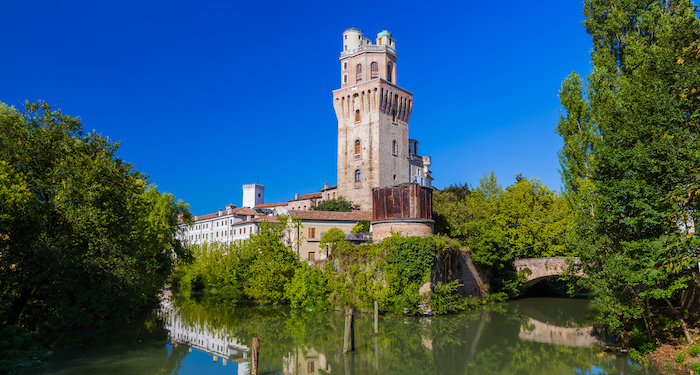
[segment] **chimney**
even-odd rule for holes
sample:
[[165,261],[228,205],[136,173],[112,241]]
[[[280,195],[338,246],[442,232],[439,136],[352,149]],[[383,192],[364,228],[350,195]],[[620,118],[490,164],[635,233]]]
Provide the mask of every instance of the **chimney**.
[[328,184],[326,181],[324,184],[324,190],[327,189],[328,189]]
[[219,208],[218,211],[218,216],[221,216],[223,212],[223,209]]
[[299,197],[299,193],[295,193],[295,199],[296,201]]

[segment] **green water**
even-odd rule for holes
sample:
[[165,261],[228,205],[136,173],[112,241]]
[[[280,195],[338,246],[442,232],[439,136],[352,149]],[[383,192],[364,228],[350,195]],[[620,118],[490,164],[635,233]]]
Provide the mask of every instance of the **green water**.
[[248,374],[250,370],[249,346],[254,336],[260,339],[259,373],[278,374],[658,374],[655,370],[645,368],[624,357],[605,353],[587,326],[588,301],[576,299],[528,298],[500,304],[482,310],[450,316],[419,318],[396,316],[379,317],[379,335],[374,335],[373,316],[364,314],[356,314],[355,351],[349,355],[342,354],[344,313],[294,310],[286,307],[251,307],[237,306],[229,302],[212,300],[198,301],[183,299],[167,301],[158,313],[133,326],[72,333],[56,339],[61,343],[48,367],[37,373],[67,374]]

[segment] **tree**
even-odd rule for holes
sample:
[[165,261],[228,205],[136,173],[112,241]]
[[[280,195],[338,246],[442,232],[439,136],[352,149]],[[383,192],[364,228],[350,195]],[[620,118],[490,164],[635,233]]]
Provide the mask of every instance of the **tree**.
[[335,228],[331,228],[323,235],[319,244],[319,248],[326,248],[327,252],[327,257],[334,253],[339,246],[344,248],[348,245],[345,239],[345,234],[339,229]]
[[243,243],[242,256],[244,263],[249,264],[244,284],[244,290],[247,295],[261,303],[278,303],[283,301],[285,297],[284,291],[286,286],[292,279],[299,262],[296,254],[282,244],[281,238],[284,227],[263,222],[259,230]]
[[499,215],[506,224],[505,234],[512,252],[519,258],[531,258],[565,256],[572,256],[576,254],[566,246],[563,236],[568,229],[567,221],[568,207],[565,200],[554,191],[550,190],[537,179],[528,179],[522,176],[517,176],[515,184],[507,187],[500,205]]
[[356,223],[353,227],[352,232],[354,235],[365,234],[369,234],[370,232],[371,222],[368,220],[361,220]]
[[[689,339],[684,318],[690,301],[682,292],[695,287],[685,270],[697,264],[699,239],[687,231],[686,222],[699,222],[697,194],[700,189],[700,154],[697,150],[700,143],[700,115],[697,98],[700,82],[697,46],[700,39],[700,29],[692,1],[674,0],[652,2],[635,0],[616,1],[590,0],[584,4],[585,26],[593,41],[593,70],[588,79],[587,106],[575,106],[563,95],[562,102],[569,114],[578,118],[580,113],[591,115],[585,121],[592,133],[587,168],[580,168],[568,158],[563,159],[562,172],[568,194],[578,198],[577,210],[590,205],[587,215],[577,214],[578,222],[575,226],[580,243],[581,261],[580,268],[588,277],[580,280],[584,285],[599,292],[600,320],[613,329],[641,320],[650,338],[655,332],[654,309],[664,306],[680,321],[685,335]],[[570,155],[569,150],[581,149],[581,143],[567,131],[561,131],[565,141],[564,155]],[[581,189],[577,181],[591,183],[590,188]],[[564,87],[572,87],[571,82],[565,81]]]
[[357,206],[343,197],[339,196],[338,198],[328,200],[324,200],[319,203],[315,206],[311,206],[311,210],[320,211],[350,212],[356,209]]
[[563,198],[543,185],[536,179],[528,179],[519,174],[516,178],[516,182],[503,190],[492,171],[480,178],[478,187],[471,189],[462,188],[457,190],[450,188],[435,193],[433,206],[436,223],[436,232],[457,239],[471,250],[473,262],[490,270],[493,290],[505,292],[512,296],[517,295],[519,280],[514,264],[514,258],[564,256],[573,255],[564,244],[563,235],[568,228],[567,222],[563,220],[568,214],[568,207]]
[[157,295],[169,275],[172,264],[178,259],[186,258],[187,253],[175,238],[178,219],[191,220],[186,205],[175,201],[172,195],[159,193],[140,172],[116,156],[118,145],[95,133],[85,133],[79,120],[65,115],[43,102],[26,105],[26,112],[21,112],[0,103],[0,195],[0,220],[4,226],[0,230],[0,325],[21,324],[31,329],[59,329],[91,325],[103,321],[124,321],[157,302]]

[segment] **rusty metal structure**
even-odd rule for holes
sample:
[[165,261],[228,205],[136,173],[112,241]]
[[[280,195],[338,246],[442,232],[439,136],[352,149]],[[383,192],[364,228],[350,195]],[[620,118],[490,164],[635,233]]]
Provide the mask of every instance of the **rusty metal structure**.
[[400,185],[373,189],[373,200],[372,221],[396,219],[423,219],[432,220],[432,188],[413,183],[409,183]]

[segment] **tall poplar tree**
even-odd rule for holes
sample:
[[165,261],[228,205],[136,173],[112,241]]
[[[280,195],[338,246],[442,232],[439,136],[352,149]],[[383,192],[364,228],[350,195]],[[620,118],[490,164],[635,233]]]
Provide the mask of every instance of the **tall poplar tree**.
[[[694,299],[688,289],[696,287],[688,271],[697,264],[699,243],[692,229],[695,222],[699,223],[697,194],[700,189],[700,124],[696,93],[700,87],[697,42],[700,38],[700,27],[691,1],[589,0],[584,4],[585,26],[593,41],[592,69],[586,94],[573,74],[564,82],[560,96],[565,111],[557,130],[566,143],[561,153],[562,176],[568,195],[576,200],[575,229],[581,260],[580,268],[588,277],[580,280],[588,287],[597,290],[602,322],[615,329],[632,322],[642,321],[650,338],[655,334],[654,310],[664,308],[680,322],[689,340],[684,314]],[[577,124],[585,125],[577,135]]]

